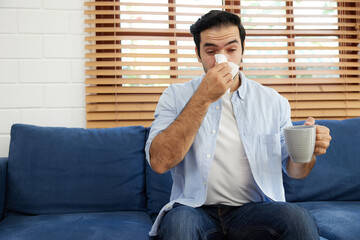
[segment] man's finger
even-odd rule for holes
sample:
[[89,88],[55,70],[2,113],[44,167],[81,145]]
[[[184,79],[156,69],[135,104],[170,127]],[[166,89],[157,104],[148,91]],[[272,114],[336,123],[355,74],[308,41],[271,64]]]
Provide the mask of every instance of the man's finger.
[[228,67],[230,68],[228,62],[222,62],[224,63],[217,64],[213,67],[216,67],[217,71],[220,71],[225,68]]
[[315,119],[312,117],[308,117],[305,122],[304,125],[315,125]]

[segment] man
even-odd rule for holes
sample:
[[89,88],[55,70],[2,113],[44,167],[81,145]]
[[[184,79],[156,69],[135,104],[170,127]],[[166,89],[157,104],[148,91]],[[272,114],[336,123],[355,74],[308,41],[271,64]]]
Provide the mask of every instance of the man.
[[[240,65],[244,48],[245,32],[237,15],[222,11],[210,11],[191,26],[191,32],[194,38],[198,60],[202,63],[205,74],[184,84],[174,84],[165,90],[159,101],[145,150],[150,165],[157,173],[163,173],[171,169],[173,185],[170,201],[161,211],[150,233],[153,236],[158,235],[160,239],[170,240],[175,239],[188,240],[203,239],[319,239],[315,220],[307,211],[293,204],[286,203],[282,179],[282,169],[292,178],[304,178],[309,174],[316,161],[316,156],[325,153],[331,139],[328,128],[316,125],[316,146],[311,162],[302,164],[293,162],[289,157],[284,142],[284,128],[291,126],[289,102],[273,90],[248,79],[239,71],[233,79],[229,64],[225,62],[220,64],[215,63],[215,54],[222,54],[231,62]],[[313,125],[316,121],[309,117],[305,124]]]

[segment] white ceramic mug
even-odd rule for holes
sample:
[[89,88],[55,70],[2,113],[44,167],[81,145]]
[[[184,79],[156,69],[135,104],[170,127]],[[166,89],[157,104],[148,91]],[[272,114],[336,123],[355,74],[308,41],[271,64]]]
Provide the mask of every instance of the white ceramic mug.
[[291,158],[294,162],[303,163],[310,162],[311,159],[314,152],[316,136],[316,127],[313,125],[299,125],[293,126],[284,129],[285,140],[288,151]]

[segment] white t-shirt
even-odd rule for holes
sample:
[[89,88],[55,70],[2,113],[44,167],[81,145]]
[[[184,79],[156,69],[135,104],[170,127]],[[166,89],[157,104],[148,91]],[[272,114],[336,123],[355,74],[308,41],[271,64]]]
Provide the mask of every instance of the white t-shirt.
[[205,205],[218,204],[222,204],[232,206],[240,206],[249,202],[258,202],[264,200],[263,194],[255,182],[240,136],[234,115],[231,100],[233,93],[226,92],[222,99],[222,109],[214,157],[209,175],[208,182],[207,196]]

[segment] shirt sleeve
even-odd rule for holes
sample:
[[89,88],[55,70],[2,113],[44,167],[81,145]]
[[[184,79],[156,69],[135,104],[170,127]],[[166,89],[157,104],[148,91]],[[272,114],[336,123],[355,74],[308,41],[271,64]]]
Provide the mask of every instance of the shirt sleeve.
[[176,110],[175,94],[174,89],[171,85],[170,87],[166,89],[163,93],[160,98],[154,114],[155,118],[151,126],[150,132],[145,146],[145,150],[146,158],[151,167],[150,160],[150,156],[149,152],[153,139],[160,133],[164,130],[176,119],[178,114]]
[[290,105],[287,99],[286,98],[282,98],[281,109],[280,113],[281,119],[280,131],[281,149],[282,167],[283,171],[287,174],[286,168],[288,160],[289,160],[289,154],[285,143],[284,130],[286,128],[290,126],[292,126],[291,117],[291,110]]

